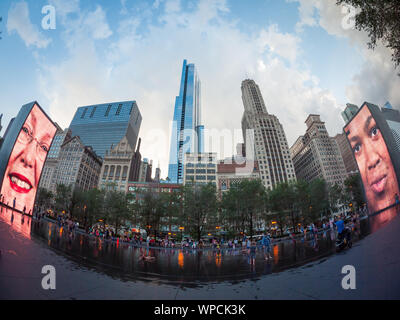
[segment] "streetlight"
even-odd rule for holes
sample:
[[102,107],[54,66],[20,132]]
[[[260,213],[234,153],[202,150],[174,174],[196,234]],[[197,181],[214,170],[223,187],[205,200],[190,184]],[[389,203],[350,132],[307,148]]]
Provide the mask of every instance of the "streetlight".
[[183,232],[184,228],[182,225],[181,227],[179,227],[180,232],[181,230],[181,243],[183,240]]

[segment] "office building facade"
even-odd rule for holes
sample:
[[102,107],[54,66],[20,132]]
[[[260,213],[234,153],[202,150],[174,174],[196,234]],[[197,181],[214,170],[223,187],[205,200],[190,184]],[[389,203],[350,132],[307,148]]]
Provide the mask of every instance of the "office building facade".
[[140,165],[138,182],[152,182],[152,160],[149,161],[147,158],[144,158]]
[[127,101],[125,102],[108,103],[81,107],[78,108],[70,125],[72,136],[79,136],[85,146],[90,146],[98,156],[103,158],[108,151],[121,142],[125,136],[126,142],[132,150],[135,150],[136,145],[142,120],[142,117],[135,101]]
[[347,103],[346,106],[345,110],[341,113],[343,119],[346,125],[349,122],[358,111],[359,107],[353,104]]
[[307,129],[305,135],[299,137],[290,149],[291,155],[295,169],[297,178],[310,182],[318,178],[324,179],[330,185],[338,184],[342,185],[347,176],[345,166],[337,143],[335,139],[330,137],[325,127],[325,123],[321,121],[320,116],[311,114],[306,121]]
[[337,134],[334,138],[337,144],[343,160],[346,172],[348,176],[351,175],[358,173],[358,168],[353,152],[345,134],[343,133],[341,134]]
[[125,136],[118,144],[111,149],[107,151],[104,157],[99,182],[99,188],[103,189],[108,185],[113,184],[116,190],[126,192],[128,184],[130,172],[131,167],[134,156],[134,149],[131,148]]
[[46,161],[43,167],[42,172],[41,178],[39,184],[39,188],[44,188],[50,191],[55,191],[55,181],[53,177],[54,174],[59,161],[59,157],[61,149],[61,147],[67,140],[71,139],[71,131],[68,129],[63,130],[57,123],[55,123],[57,130],[54,138],[49,150]]
[[248,172],[239,173],[240,170],[248,167],[248,163],[244,162],[237,162],[233,159],[228,161],[224,160],[219,161],[217,167],[217,192],[220,199],[222,199],[223,194],[229,191],[231,187],[238,184],[244,180],[255,180],[260,179],[260,175],[258,163],[257,161],[253,161],[250,165],[254,168]]
[[202,153],[204,150],[204,127],[201,123],[201,83],[196,68],[194,64],[189,64],[184,60],[183,65],[181,79],[179,96],[176,97],[171,137],[170,150],[170,155],[168,171],[168,178],[173,183],[183,183],[184,170],[185,166],[185,153]]
[[290,154],[285,133],[283,128],[277,117],[268,113],[258,85],[252,80],[247,79],[243,81],[241,86],[244,109],[244,113],[242,119],[242,124],[243,138],[245,142],[244,148],[247,161],[257,161],[261,179],[264,185],[268,189],[272,189],[279,183],[292,181],[296,181],[296,177],[294,168]]
[[217,165],[217,154],[212,152],[208,153],[185,153],[185,168],[183,180],[184,184],[190,183],[201,184],[206,184],[211,183],[216,185]]
[[102,165],[102,159],[96,155],[92,148],[84,145],[80,138],[75,136],[65,142],[61,147],[56,168],[52,180],[53,191],[57,190],[55,185],[60,184],[69,185],[73,188],[71,189],[78,188],[83,191],[92,189],[98,186],[99,178]]

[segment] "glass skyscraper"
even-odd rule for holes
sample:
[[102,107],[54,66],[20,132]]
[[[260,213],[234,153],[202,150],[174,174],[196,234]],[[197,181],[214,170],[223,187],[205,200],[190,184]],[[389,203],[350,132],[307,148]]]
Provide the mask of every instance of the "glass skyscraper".
[[128,101],[124,102],[107,103],[103,104],[79,107],[76,112],[69,128],[73,137],[78,135],[85,146],[91,146],[98,156],[103,158],[108,150],[119,143],[123,137],[127,137],[127,142],[134,151],[135,149],[140,127],[142,121],[142,117],[135,101]]
[[183,64],[180,88],[179,96],[176,97],[173,121],[170,148],[170,155],[168,177],[171,183],[183,183],[184,157],[185,153],[199,153],[204,152],[204,127],[201,123],[201,86],[198,74],[194,64],[188,64],[184,59]]

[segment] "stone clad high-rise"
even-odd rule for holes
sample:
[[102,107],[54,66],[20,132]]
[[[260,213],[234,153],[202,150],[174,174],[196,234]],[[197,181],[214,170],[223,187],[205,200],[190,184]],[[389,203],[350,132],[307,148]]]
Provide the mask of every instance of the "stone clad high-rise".
[[243,136],[245,143],[246,156],[247,160],[254,160],[258,162],[259,172],[261,180],[266,188],[272,189],[279,183],[292,181],[296,181],[296,177],[285,133],[281,124],[276,116],[268,113],[262,96],[259,88],[255,81],[247,79],[243,81],[241,87],[243,104],[245,109],[242,119],[242,124]]
[[204,150],[204,142],[203,133],[204,127],[201,123],[201,83],[196,68],[194,64],[188,64],[184,59],[183,64],[180,88],[179,96],[176,97],[171,137],[169,166],[168,171],[168,177],[171,183],[183,183],[185,155],[187,153],[202,153]]
[[337,184],[342,186],[347,176],[345,167],[338,143],[334,138],[329,137],[325,124],[320,118],[320,115],[310,114],[305,122],[307,126],[306,133],[298,138],[290,150],[296,172],[297,178],[305,181],[310,182],[318,178],[323,179],[331,186]]

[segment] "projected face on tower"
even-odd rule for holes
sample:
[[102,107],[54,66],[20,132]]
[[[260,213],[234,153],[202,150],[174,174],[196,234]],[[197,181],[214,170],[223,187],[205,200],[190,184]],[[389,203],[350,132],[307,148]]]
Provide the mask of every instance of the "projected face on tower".
[[365,191],[368,206],[371,213],[382,210],[395,203],[396,194],[399,194],[399,187],[394,167],[385,141],[382,132],[368,107],[365,104],[358,113],[345,128],[346,133],[358,165]]
[[34,105],[25,122],[21,128],[8,162],[2,183],[1,192],[12,207],[15,201],[15,208],[21,211],[25,208],[26,213],[32,211],[42,169],[55,133],[56,129],[53,124],[41,110],[37,105]]

